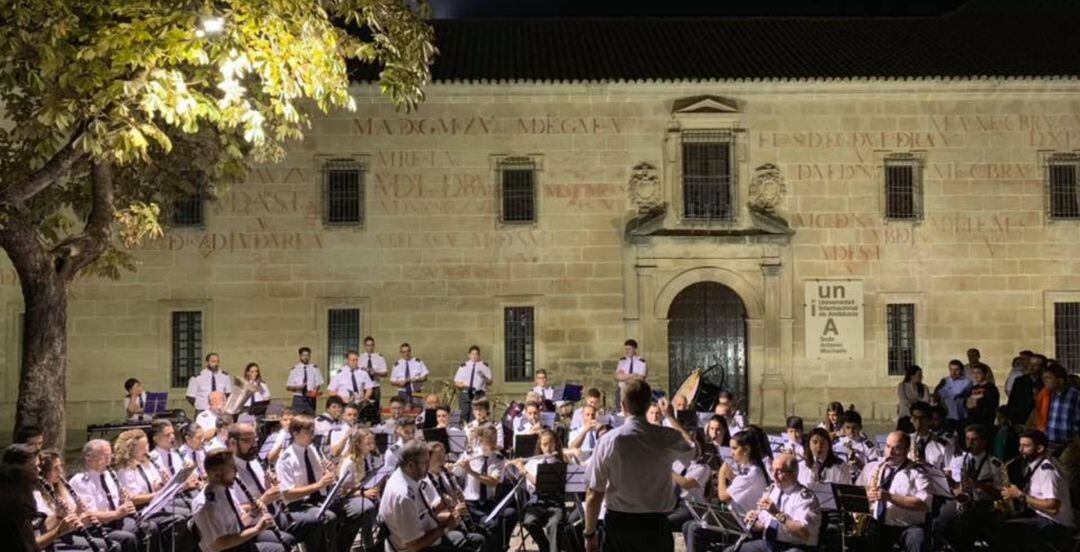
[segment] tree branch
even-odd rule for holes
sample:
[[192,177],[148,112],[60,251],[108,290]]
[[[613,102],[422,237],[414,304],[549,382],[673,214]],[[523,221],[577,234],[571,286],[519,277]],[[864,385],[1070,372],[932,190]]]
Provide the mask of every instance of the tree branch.
[[37,281],[42,277],[41,273],[51,269],[49,262],[50,256],[48,251],[38,237],[36,224],[25,219],[24,214],[12,209],[0,206],[0,215],[3,219],[3,223],[0,229],[0,246],[8,257],[16,271],[25,291],[27,282]]
[[108,162],[97,161],[93,164],[91,172],[92,204],[85,227],[81,233],[70,237],[57,244],[52,250],[57,259],[56,267],[61,276],[68,279],[73,278],[81,270],[95,261],[108,247],[111,237],[111,229],[116,213],[114,199],[114,175],[112,167]]
[[8,204],[15,205],[30,199],[69,173],[71,169],[78,161],[84,157],[84,152],[76,148],[76,143],[84,134],[81,125],[67,143],[58,151],[39,169],[27,177],[5,189],[0,190],[0,205]]

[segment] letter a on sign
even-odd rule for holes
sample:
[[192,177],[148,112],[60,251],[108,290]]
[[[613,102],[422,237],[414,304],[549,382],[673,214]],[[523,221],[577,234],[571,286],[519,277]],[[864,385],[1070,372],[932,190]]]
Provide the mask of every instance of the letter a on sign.
[[821,335],[826,335],[830,333],[840,335],[836,325],[835,321],[831,317],[826,320],[824,330]]

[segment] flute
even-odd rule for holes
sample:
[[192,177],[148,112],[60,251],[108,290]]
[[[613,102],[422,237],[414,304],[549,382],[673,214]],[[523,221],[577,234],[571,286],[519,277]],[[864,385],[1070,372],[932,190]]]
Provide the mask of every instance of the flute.
[[[253,495],[239,477],[235,477],[234,481],[250,504],[253,511],[260,511],[265,508]],[[275,521],[271,517],[271,521],[269,528],[274,535],[279,544],[284,548],[289,549],[283,536]]]
[[[38,481],[43,490],[47,493],[54,506],[54,514],[61,519],[66,516],[67,510],[67,506],[60,498],[56,492],[55,488],[43,477],[39,477]],[[86,539],[93,552],[102,552],[100,548],[86,527],[80,520],[76,525],[76,529],[83,538]]]

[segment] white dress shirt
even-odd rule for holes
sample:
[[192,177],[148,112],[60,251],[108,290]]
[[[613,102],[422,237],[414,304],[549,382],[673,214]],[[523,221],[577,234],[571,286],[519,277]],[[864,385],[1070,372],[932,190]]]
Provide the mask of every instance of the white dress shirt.
[[539,396],[543,400],[554,400],[554,388],[550,386],[545,387],[537,386],[533,386],[531,391]]
[[[316,482],[322,478],[323,474],[322,458],[314,446],[302,447],[295,443],[280,454],[275,466],[278,479],[279,487],[283,492],[298,487],[306,486]],[[311,464],[314,480],[308,480],[305,457]],[[306,497],[286,501],[289,503],[303,501]]]
[[195,422],[203,431],[217,432],[217,422],[219,415],[215,412],[211,410],[202,410],[196,418]]
[[[948,471],[949,477],[955,482],[959,483],[965,474],[980,483],[992,483],[993,487],[1000,490],[1004,485],[1004,475],[1001,470],[1002,464],[1000,460],[990,455],[988,451],[984,451],[981,455],[975,456],[969,452],[965,452],[953,458]],[[990,495],[977,485],[973,493],[973,499],[978,500],[993,500],[999,497]]]
[[157,469],[148,461],[130,467],[120,468],[115,470],[123,488],[131,494],[136,495],[149,494],[154,492],[156,487],[161,483],[161,476]]
[[925,442],[924,455],[924,460],[926,464],[940,470],[944,471],[950,468],[953,454],[952,445],[947,441],[941,439],[931,434],[921,437],[917,434],[911,434],[911,439],[912,447],[917,447]]
[[702,502],[706,501],[704,495],[708,481],[711,475],[711,470],[707,464],[697,461],[687,463],[677,460],[672,465],[672,472],[697,482],[697,487],[689,490],[685,490],[676,485],[675,491],[681,500],[687,498]]
[[[590,451],[594,450],[597,443],[598,443],[599,439],[596,435],[596,431],[592,431],[584,437],[578,450],[585,451]],[[569,439],[569,443],[573,443],[582,432],[587,431],[584,427],[579,427],[579,428],[570,432]]]
[[[323,385],[324,381],[321,371],[315,364],[308,364],[298,363],[290,370],[287,382],[287,387],[294,387],[305,386],[306,390],[312,390]],[[303,392],[293,392],[293,396],[304,396]]]
[[[919,511],[900,507],[890,501],[886,503],[885,524],[889,526],[895,526],[904,527],[924,524],[926,514],[931,505],[931,495],[929,491],[929,479],[921,468],[910,462],[905,462],[893,478],[887,489],[891,495],[904,496],[913,496],[924,502],[926,506],[926,511]],[[867,486],[881,462],[867,464],[860,474],[856,485]],[[890,470],[897,469],[890,466],[880,473],[878,484],[883,487]],[[871,514],[875,511],[877,502],[870,502]]]
[[[487,455],[480,455],[471,459],[468,464],[473,471],[495,478],[497,482],[502,480],[506,464],[500,453],[493,452]],[[467,473],[460,467],[455,467],[455,474],[459,477],[467,477],[463,493],[467,501],[476,501],[481,500],[481,484],[479,479],[472,475]],[[496,485],[487,486],[485,500],[492,500],[496,499]]]
[[99,512],[116,510],[122,503],[121,494],[113,478],[106,472],[99,472],[87,469],[87,470],[70,478],[68,483],[83,503],[93,512]]
[[[827,486],[832,483],[848,485],[852,484],[852,479],[849,465],[843,462],[838,462],[828,467],[820,466],[820,476],[816,475],[811,467],[807,466],[804,461],[799,461],[799,467],[798,480],[801,485],[813,489],[819,484]],[[816,481],[817,477],[820,477],[820,482]]]
[[[479,421],[475,419],[466,424],[466,432],[469,437],[468,449],[470,453],[478,453],[481,447],[479,439],[475,436],[479,434],[477,430],[480,425]],[[503,424],[489,420],[482,425],[487,426],[489,425],[495,428],[497,449],[501,449],[505,448],[504,441],[504,431]]]
[[199,530],[200,536],[199,543],[200,549],[204,552],[216,552],[213,543],[220,537],[231,535],[237,535],[243,531],[243,521],[241,517],[241,510],[232,491],[224,486],[209,483],[192,501],[193,520]]
[[328,387],[328,391],[336,394],[348,403],[356,394],[358,399],[362,399],[366,390],[375,388],[377,386],[371,379],[367,372],[359,368],[353,370],[347,364],[332,378]]
[[[127,408],[131,399],[130,395],[125,395],[123,400],[125,416],[129,421],[139,421],[150,420],[150,416],[143,414],[135,414],[128,412]],[[147,394],[144,390],[137,398],[140,409],[145,409],[147,397]]]
[[397,469],[388,479],[379,504],[379,519],[385,523],[389,530],[389,538],[386,544],[386,550],[405,550],[407,543],[414,541],[438,526],[437,522],[421,501],[419,484],[406,475],[401,469]]
[[150,460],[157,466],[170,476],[174,475],[179,471],[184,468],[185,462],[183,458],[177,450],[173,449],[167,450],[160,448],[156,448],[148,453]]
[[821,515],[821,510],[817,499],[813,493],[798,483],[783,491],[779,486],[773,486],[768,496],[789,519],[804,524],[810,535],[805,539],[801,539],[789,532],[785,524],[780,524],[772,515],[765,511],[761,511],[758,518],[763,527],[768,528],[771,524],[776,523],[776,539],[780,542],[812,547],[816,546],[819,534]]
[[606,433],[598,443],[586,470],[586,480],[587,488],[604,493],[609,510],[625,513],[667,513],[674,509],[675,503],[670,472],[674,460],[691,461],[695,455],[694,447],[685,441],[680,433],[675,430],[650,424],[642,417],[630,416],[623,425]]
[[255,383],[256,389],[252,396],[247,401],[244,406],[247,407],[251,407],[256,402],[265,402],[270,400],[271,394],[267,385],[265,382],[260,381]]
[[491,381],[493,378],[491,370],[487,363],[483,361],[474,362],[466,361],[459,366],[454,378],[455,382],[464,384],[468,387],[472,387],[476,392],[485,392],[487,388],[487,381]]
[[[265,491],[267,487],[266,482],[266,475],[260,463],[256,460],[246,461],[234,455],[234,461],[237,471],[237,478],[256,498],[260,497]],[[236,500],[241,504],[246,504],[249,502],[246,496],[243,492],[236,492]]]
[[231,394],[232,390],[231,377],[220,370],[214,371],[204,368],[198,375],[190,378],[186,392],[186,396],[194,399],[194,408],[197,410],[205,410],[209,408],[208,398],[211,391],[219,391],[227,395]]
[[1037,510],[1036,513],[1068,528],[1075,528],[1075,523],[1071,503],[1070,490],[1068,481],[1054,462],[1046,458],[1042,458],[1029,464],[1026,469],[1033,469],[1027,488],[1023,490],[1031,496],[1038,499],[1056,499],[1060,501],[1060,506],[1057,514],[1053,515]]
[[[406,379],[406,364],[408,367],[409,378],[414,378],[428,375],[429,373],[427,368],[420,358],[412,358],[408,360],[399,359],[394,366],[390,377],[391,381],[398,381]],[[407,385],[402,390],[411,389],[410,394],[418,393],[422,392],[422,383],[415,382]]]
[[[645,360],[639,356],[623,357],[619,360],[617,367],[617,373],[638,375],[643,377],[647,376],[648,369]],[[626,382],[619,380],[618,385],[621,390],[624,387]]]
[[380,387],[379,378],[386,376],[388,373],[387,363],[384,357],[378,353],[368,353],[364,352],[360,354],[358,366],[368,373],[373,383],[374,387]]
[[735,476],[728,485],[728,493],[732,496],[732,501],[729,506],[740,520],[747,513],[755,509],[758,501],[762,496],[768,484],[765,473],[759,465],[738,465],[735,470]]

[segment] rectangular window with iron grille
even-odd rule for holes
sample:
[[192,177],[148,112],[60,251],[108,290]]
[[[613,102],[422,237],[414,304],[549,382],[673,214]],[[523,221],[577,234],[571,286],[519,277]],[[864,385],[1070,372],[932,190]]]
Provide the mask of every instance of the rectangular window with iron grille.
[[185,190],[194,190],[189,193],[181,193],[174,197],[169,205],[167,220],[171,227],[202,227],[205,223],[205,213],[204,206],[206,197],[205,193],[207,186],[205,171],[188,171],[184,173],[190,181],[190,186],[184,186]]
[[920,220],[923,216],[922,158],[911,154],[894,154],[887,156],[884,160],[885,198],[885,218],[893,220]]
[[1080,371],[1080,302],[1059,302],[1054,304],[1055,358],[1064,365],[1071,374]]
[[1046,166],[1046,185],[1048,196],[1048,208],[1050,219],[1080,219],[1080,154],[1072,154],[1054,154],[1048,158]]
[[328,328],[327,332],[328,338],[328,373],[332,376],[337,373],[346,362],[346,352],[350,349],[360,350],[360,310],[355,308],[335,308],[328,310]]
[[915,348],[916,344],[915,327],[915,304],[888,304],[887,309],[887,343],[888,357],[887,361],[888,375],[904,375],[908,367],[915,364]]
[[536,167],[531,158],[506,158],[499,162],[498,169],[498,182],[499,210],[500,222],[507,224],[528,224],[536,222],[537,218],[536,207]]
[[186,387],[190,377],[198,375],[202,367],[203,334],[202,317],[202,311],[172,311],[171,316],[171,386],[175,388]]
[[327,161],[322,170],[324,194],[324,224],[331,226],[364,226],[364,176],[362,166],[356,161],[345,159]]
[[504,356],[505,382],[517,382],[532,381],[535,367],[534,314],[534,308],[530,306],[504,307]]
[[687,219],[702,221],[733,221],[736,216],[736,179],[734,134],[728,130],[694,130],[681,133],[683,216]]

